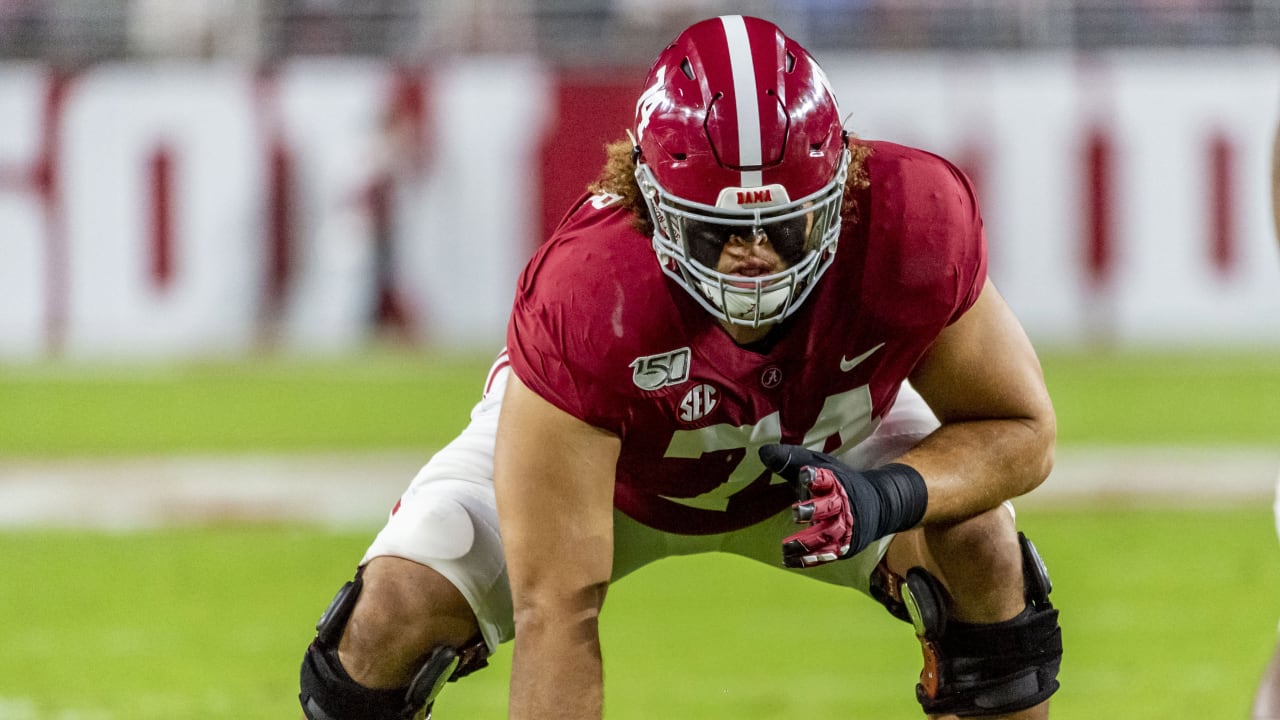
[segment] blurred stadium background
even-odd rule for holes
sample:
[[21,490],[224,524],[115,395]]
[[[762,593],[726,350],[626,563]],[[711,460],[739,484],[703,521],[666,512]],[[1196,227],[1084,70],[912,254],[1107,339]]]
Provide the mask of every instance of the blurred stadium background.
[[690,19],[730,9],[770,16],[816,49],[856,134],[919,145],[952,158],[972,177],[983,200],[995,278],[1038,344],[1061,346],[1156,347],[1280,345],[1280,294],[1269,213],[1268,159],[1280,101],[1280,3],[1275,0],[1057,1],[817,0],[782,2],[543,0],[337,3],[318,0],[6,0],[0,7],[0,76],[0,253],[0,360],[237,357],[260,349],[345,354],[381,336],[435,349],[492,348],[501,338],[515,273],[599,168],[602,143],[623,137],[647,60]]
[[[1057,718],[1243,718],[1280,618],[1280,556],[1270,509],[1280,464],[1280,254],[1272,227],[1270,154],[1280,112],[1280,0],[366,0],[0,0],[0,578],[0,720],[293,717],[294,668],[310,626],[416,468],[463,424],[491,354],[500,346],[515,273],[599,167],[602,144],[622,136],[647,62],[678,30],[696,18],[733,11],[769,17],[810,47],[827,70],[854,133],[921,146],[956,160],[973,177],[983,202],[995,279],[1041,349],[1062,425],[1058,467],[1044,489],[1019,503],[1022,520],[1050,561],[1074,639]],[[914,717],[909,687],[919,664],[912,638],[864,603],[720,563],[693,561],[639,576],[610,594],[622,618],[608,625],[610,717],[776,718],[813,713],[808,697],[868,718]],[[851,643],[840,672],[816,671],[791,634],[797,602]],[[504,657],[449,693],[452,717],[503,717]],[[659,645],[643,609],[662,608],[677,644]],[[676,653],[690,671],[654,660]]]
[[370,0],[356,6],[331,0],[6,0],[2,8],[4,56],[74,63],[152,57],[226,57],[248,62],[312,55],[361,56],[414,61],[462,52],[534,53],[555,62],[594,65],[603,60],[647,63],[660,45],[693,20],[730,11],[776,19],[814,50],[982,50],[989,49],[1089,51],[1118,48],[1273,47],[1280,38],[1280,7],[1272,0],[898,0],[521,0],[461,2],[457,0]]

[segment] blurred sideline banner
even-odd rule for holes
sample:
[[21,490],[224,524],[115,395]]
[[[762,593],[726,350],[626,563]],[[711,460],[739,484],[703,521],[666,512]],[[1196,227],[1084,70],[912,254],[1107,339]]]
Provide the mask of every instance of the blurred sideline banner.
[[[516,276],[528,257],[601,167],[604,142],[624,137],[643,68],[560,71],[525,56],[467,58],[411,70],[359,59],[297,61],[268,72],[233,64],[108,64],[65,75],[35,64],[0,66],[0,360],[229,357],[264,350],[339,353],[362,349],[376,333],[390,332],[432,348],[469,350],[500,347]],[[840,55],[821,57],[855,134],[928,148],[957,162],[976,182],[988,231],[992,275],[1036,342],[1058,345],[1099,344],[1114,346],[1280,345],[1280,256],[1270,223],[1270,149],[1280,107],[1280,52],[1256,51],[1106,54]]]

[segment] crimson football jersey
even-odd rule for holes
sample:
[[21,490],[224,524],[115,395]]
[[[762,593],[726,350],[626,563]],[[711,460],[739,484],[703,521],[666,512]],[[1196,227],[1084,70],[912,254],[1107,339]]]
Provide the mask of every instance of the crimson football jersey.
[[865,142],[873,149],[866,161],[872,187],[854,192],[859,217],[845,220],[834,261],[801,308],[756,346],[739,346],[697,302],[662,272],[648,239],[633,228],[629,210],[610,196],[585,197],[529,262],[520,278],[507,339],[512,369],[526,386],[565,412],[622,438],[615,487],[615,507],[641,523],[665,531],[686,534],[720,533],[753,524],[782,510],[795,500],[793,491],[759,462],[759,447],[783,441],[839,454],[865,439],[893,404],[901,384],[941,331],[974,303],[986,278],[985,238],[973,189],[960,171],[939,156],[891,143]]

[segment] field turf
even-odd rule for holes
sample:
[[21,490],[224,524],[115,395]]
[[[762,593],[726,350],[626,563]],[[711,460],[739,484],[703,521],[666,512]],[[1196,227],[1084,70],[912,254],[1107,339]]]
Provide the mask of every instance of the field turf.
[[[439,447],[465,424],[467,411],[479,396],[490,356],[431,356],[385,352],[354,360],[310,361],[267,359],[256,362],[111,367],[64,364],[0,367],[0,458],[199,452],[289,451]],[[1280,350],[1231,355],[1196,353],[1161,354],[1047,353],[1041,357],[1059,416],[1060,444],[1099,444],[1280,445]]]
[[[296,719],[297,664],[316,618],[375,531],[270,525],[218,525],[121,533],[54,530],[0,531],[0,720]],[[1280,620],[1280,550],[1269,505],[1199,511],[1104,507],[1067,511],[1031,507],[1020,513],[1020,525],[1035,539],[1051,568],[1068,648],[1054,718],[1243,718]],[[886,719],[919,717],[911,692],[920,658],[910,631],[863,597],[730,557],[707,556],[662,562],[611,588],[603,622],[608,717],[721,719],[815,717]],[[355,362],[271,361],[158,368],[0,367],[0,482],[6,458],[202,452],[349,450],[438,446],[461,426],[488,364],[484,358],[438,359],[385,353]],[[1046,374],[1058,407],[1062,444],[1276,446],[1280,441],[1280,355],[1242,356],[1045,355]],[[502,648],[491,668],[447,689],[436,714],[441,718],[504,718],[509,648]]]

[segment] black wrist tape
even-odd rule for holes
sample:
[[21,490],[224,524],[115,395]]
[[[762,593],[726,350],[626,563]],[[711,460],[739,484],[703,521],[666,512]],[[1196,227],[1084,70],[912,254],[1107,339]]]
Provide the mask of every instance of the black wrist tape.
[[880,537],[892,533],[908,530],[918,524],[925,514],[928,502],[928,490],[922,475],[915,469],[903,463],[893,463],[863,472],[864,475],[880,496],[882,507],[877,530]]

